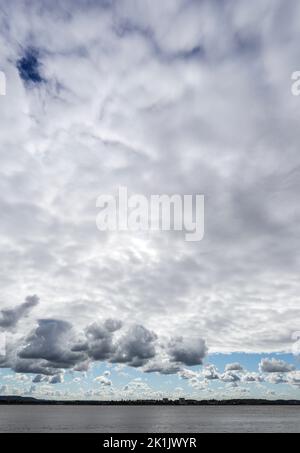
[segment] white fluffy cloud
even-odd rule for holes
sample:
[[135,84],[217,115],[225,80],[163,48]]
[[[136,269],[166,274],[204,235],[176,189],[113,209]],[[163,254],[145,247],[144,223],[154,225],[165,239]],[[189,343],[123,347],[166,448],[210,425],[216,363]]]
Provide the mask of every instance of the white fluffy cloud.
[[99,376],[94,379],[95,382],[100,384],[102,386],[108,386],[108,387],[112,385],[112,381],[110,379],[109,380],[107,376],[103,375],[101,376]]
[[225,370],[226,371],[243,371],[243,366],[240,364],[236,362],[237,363],[231,363],[226,365]]
[[287,373],[292,371],[296,368],[294,366],[287,363],[282,360],[278,360],[274,358],[270,359],[262,359],[260,364],[259,367],[261,372],[268,373]]

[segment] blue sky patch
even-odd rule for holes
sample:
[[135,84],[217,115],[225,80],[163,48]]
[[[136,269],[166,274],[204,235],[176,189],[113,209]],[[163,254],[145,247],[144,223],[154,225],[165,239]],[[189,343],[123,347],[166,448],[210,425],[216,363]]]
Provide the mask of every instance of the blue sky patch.
[[31,83],[38,84],[44,81],[40,72],[41,64],[39,60],[39,54],[37,50],[32,48],[27,50],[23,56],[17,62],[17,66],[21,79],[27,83]]

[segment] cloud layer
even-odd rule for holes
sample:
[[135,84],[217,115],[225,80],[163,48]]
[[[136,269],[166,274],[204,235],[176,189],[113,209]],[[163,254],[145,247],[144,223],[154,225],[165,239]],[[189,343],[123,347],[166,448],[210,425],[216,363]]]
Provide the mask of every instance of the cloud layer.
[[[86,370],[90,361],[106,361],[166,374],[182,372],[183,367],[201,365],[208,349],[214,352],[275,352],[292,350],[294,332],[299,331],[299,218],[299,171],[300,167],[298,123],[300,102],[290,94],[290,74],[299,68],[300,5],[297,0],[216,1],[166,0],[157,8],[151,0],[41,2],[8,0],[2,2],[0,14],[0,67],[7,75],[7,95],[0,98],[0,209],[3,214],[0,221],[1,270],[0,328],[12,334],[2,364],[22,373],[30,372],[60,381],[62,369]],[[97,197],[102,194],[114,194],[120,185],[127,186],[130,193],[153,194],[204,194],[206,198],[205,236],[203,242],[188,244],[181,233],[100,233],[95,226]],[[235,383],[241,370],[231,363],[222,376],[215,369],[205,369],[206,379]],[[260,366],[265,373],[285,373],[285,365],[266,361]],[[41,304],[27,294],[38,294]],[[250,374],[245,379],[260,379]]]
[[[173,375],[185,381],[195,392],[217,393],[211,389],[215,384],[223,386],[231,397],[241,397],[249,394],[251,385],[256,390],[265,385],[284,385],[295,389],[299,388],[299,374],[294,365],[277,358],[262,358],[256,372],[250,372],[238,362],[226,363],[222,372],[214,365],[208,362],[208,350],[205,340],[194,335],[186,337],[180,336],[168,338],[159,336],[142,325],[124,323],[116,319],[96,320],[82,329],[66,321],[50,318],[37,320],[31,332],[23,336],[10,329],[17,323],[8,323],[1,331],[8,333],[5,354],[0,355],[0,368],[11,369],[25,384],[30,378],[32,387],[30,394],[39,395],[37,388],[42,392],[48,390],[49,397],[57,397],[61,395],[49,391],[52,386],[64,384],[65,376],[73,376],[77,372],[85,377],[98,364],[104,363],[108,366],[117,366],[116,370],[121,371],[123,367],[132,367],[148,375],[154,373],[162,375]],[[109,394],[108,398],[153,397],[153,392],[147,383],[140,377],[122,389],[116,390],[109,370],[105,370],[103,374],[96,376],[90,384],[99,386],[99,392],[92,391],[79,397],[93,398]],[[25,303],[15,307],[13,313],[23,313],[23,318],[27,316],[27,310],[38,305],[38,297],[28,296]],[[173,397],[180,397],[182,390],[173,392]],[[9,387],[3,385],[2,393],[7,394]],[[276,392],[269,390],[270,396],[276,397]],[[73,382],[80,382],[82,378],[76,377]],[[155,398],[161,398],[163,394],[155,394]],[[15,318],[21,322],[21,315]]]

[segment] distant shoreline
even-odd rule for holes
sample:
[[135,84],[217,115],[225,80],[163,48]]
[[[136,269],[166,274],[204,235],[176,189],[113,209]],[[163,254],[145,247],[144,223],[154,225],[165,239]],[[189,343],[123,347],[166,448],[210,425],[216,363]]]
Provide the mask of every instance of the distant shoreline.
[[198,400],[184,399],[170,400],[166,399],[160,400],[121,400],[117,401],[79,400],[42,400],[29,397],[9,396],[0,396],[0,405],[47,405],[88,406],[300,406],[300,400],[276,400],[254,399],[242,399],[220,400]]

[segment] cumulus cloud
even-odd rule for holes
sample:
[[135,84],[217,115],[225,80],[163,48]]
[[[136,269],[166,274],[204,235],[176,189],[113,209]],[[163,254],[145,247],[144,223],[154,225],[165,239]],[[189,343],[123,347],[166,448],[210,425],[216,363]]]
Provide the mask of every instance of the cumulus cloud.
[[295,368],[294,366],[287,363],[282,360],[278,360],[274,358],[270,359],[262,359],[259,366],[260,371],[264,373],[287,373],[294,370]]
[[[76,328],[69,322],[57,319],[44,319],[38,320],[37,325],[27,336],[19,338],[8,345],[5,356],[1,358],[0,367],[8,367],[19,373],[27,373],[36,374],[32,383],[48,382],[53,383],[62,383],[62,371],[69,370],[85,372],[93,362],[109,362],[143,369],[147,374],[157,372],[163,375],[176,374],[183,370],[182,365],[192,366],[201,364],[207,352],[207,348],[203,339],[180,338],[172,339],[166,348],[164,339],[160,339],[155,332],[141,325],[124,326],[120,320],[110,319],[100,321],[96,321],[81,330]],[[96,379],[99,383],[108,385],[109,381],[110,371],[106,370],[103,375]]]
[[52,384],[59,384],[63,383],[64,380],[63,375],[63,374],[59,374],[55,375],[49,379],[49,383]]
[[174,374],[181,372],[181,367],[177,364],[171,363],[167,360],[163,360],[159,361],[157,360],[153,360],[155,361],[152,361],[143,368],[144,373],[159,373],[163,375],[167,375]]
[[289,373],[287,377],[287,380],[289,384],[296,387],[296,388],[300,388],[300,371],[293,371]]
[[254,382],[261,383],[265,381],[265,380],[264,376],[258,373],[252,372],[247,372],[241,376],[241,380],[244,382],[249,383],[256,383]]
[[205,342],[202,338],[196,337],[185,337],[187,338],[180,337],[172,339],[169,345],[169,353],[172,361],[180,363],[189,366],[201,365],[203,362],[203,360],[207,353],[207,347]]
[[157,339],[157,335],[152,331],[150,331],[141,325],[135,325],[128,330],[125,335],[121,337],[116,346],[116,352],[112,359],[112,362],[125,363],[130,366],[139,367],[145,364],[148,360],[153,358],[156,353],[155,346],[155,342]]
[[110,386],[112,385],[112,381],[110,379],[109,380],[107,376],[103,375],[104,376],[99,376],[94,379],[94,381],[102,386]]
[[241,377],[239,375],[232,371],[226,371],[226,372],[220,375],[220,380],[227,383],[232,383],[236,384],[237,382],[241,381]]
[[240,364],[236,362],[237,363],[231,363],[226,365],[225,370],[226,371],[243,371],[243,366]]
[[220,375],[217,369],[214,365],[207,365],[203,370],[202,374],[204,378],[210,381],[211,380],[216,380],[220,379]]
[[36,384],[44,382],[48,382],[48,381],[47,377],[44,376],[40,374],[37,375],[33,378],[32,383]]
[[278,384],[285,384],[288,382],[287,377],[285,374],[276,373],[272,373],[272,374],[267,375],[265,379],[268,383],[277,385]]
[[120,329],[122,324],[117,321],[109,320],[102,323],[94,323],[89,326],[86,330],[86,336],[88,340],[87,348],[88,354],[93,360],[106,360],[110,359],[112,355],[115,351],[116,347],[113,343],[113,332]]
[[18,355],[20,359],[24,359],[40,361],[45,361],[48,368],[71,368],[77,363],[86,358],[85,355],[80,352],[74,352],[72,348],[74,340],[72,336],[72,325],[64,321],[52,319],[45,319],[38,322],[38,326],[26,339],[26,346],[22,348]]

